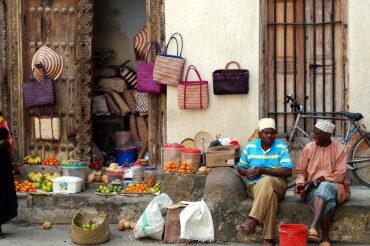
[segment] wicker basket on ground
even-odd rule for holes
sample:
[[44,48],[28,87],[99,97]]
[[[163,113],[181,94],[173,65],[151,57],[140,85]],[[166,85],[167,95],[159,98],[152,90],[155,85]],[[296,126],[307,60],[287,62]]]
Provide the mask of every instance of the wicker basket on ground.
[[[72,242],[76,244],[83,245],[93,245],[102,243],[108,241],[110,237],[110,233],[108,221],[108,215],[104,212],[97,212],[89,211],[82,209],[77,211],[73,218],[72,222],[71,237]],[[82,224],[92,223],[96,225],[95,229],[88,230],[82,229]]]

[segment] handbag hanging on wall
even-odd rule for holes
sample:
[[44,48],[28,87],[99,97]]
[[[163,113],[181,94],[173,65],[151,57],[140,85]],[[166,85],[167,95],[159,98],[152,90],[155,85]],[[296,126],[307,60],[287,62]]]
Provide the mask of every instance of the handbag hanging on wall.
[[43,71],[44,75],[44,79],[36,82],[36,80],[23,83],[22,85],[23,91],[24,104],[26,108],[31,108],[56,104],[56,100],[55,87],[54,81],[48,79],[44,66],[40,63],[34,65],[39,69]]
[[[164,53],[158,54],[155,61],[153,75],[154,80],[158,83],[168,85],[177,86],[178,82],[182,80],[183,73],[186,60],[182,57],[183,41],[181,33],[174,33],[170,38],[165,48]],[[176,55],[172,55],[168,54],[168,47],[171,41],[175,41],[177,46]],[[180,45],[178,38],[181,40]]]
[[[190,65],[187,70],[186,76],[185,77],[185,81],[178,83],[178,105],[180,109],[207,109],[209,100],[208,87],[208,81],[202,81],[199,73],[196,67],[192,65]],[[197,81],[188,81],[188,75],[190,70],[194,70],[199,80]]]
[[158,43],[155,41],[150,41],[152,42],[148,42],[146,47],[144,48],[145,52],[145,56],[143,60],[141,60],[137,61],[136,65],[137,73],[137,91],[140,92],[144,92],[156,94],[160,94],[165,92],[166,86],[158,83],[153,79],[154,63],[149,61],[148,57],[153,47],[156,51],[156,55],[160,52],[160,48]]
[[35,137],[37,139],[43,140],[56,141],[60,140],[61,135],[61,131],[60,118],[53,115],[49,116],[38,116],[34,117],[34,121]]
[[[249,71],[245,69],[241,69],[239,63],[235,61],[231,61],[225,65],[225,69],[220,69],[213,72],[213,90],[215,95],[238,94],[247,94],[249,90]],[[229,69],[229,65],[233,64],[237,64],[237,69]]]

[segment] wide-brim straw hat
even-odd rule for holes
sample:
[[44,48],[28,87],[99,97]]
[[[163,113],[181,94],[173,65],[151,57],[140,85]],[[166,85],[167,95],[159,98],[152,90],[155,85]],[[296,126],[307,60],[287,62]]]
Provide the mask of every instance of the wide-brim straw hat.
[[32,61],[32,69],[34,77],[39,81],[44,79],[44,71],[36,67],[36,64],[41,64],[43,67],[45,71],[46,75],[48,79],[56,80],[61,75],[63,68],[63,60],[62,56],[50,48],[46,46],[42,46],[34,55]]

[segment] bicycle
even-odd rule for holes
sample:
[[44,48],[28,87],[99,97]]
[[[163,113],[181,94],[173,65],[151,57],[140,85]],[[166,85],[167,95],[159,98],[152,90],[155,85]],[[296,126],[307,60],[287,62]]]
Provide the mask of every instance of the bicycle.
[[[313,141],[312,137],[304,130],[299,125],[300,119],[310,118],[311,119],[321,119],[345,121],[347,125],[346,135],[342,137],[341,144],[347,145],[352,138],[356,133],[360,137],[351,147],[346,170],[352,172],[353,176],[362,184],[370,188],[370,133],[367,133],[363,128],[367,128],[358,123],[363,117],[362,113],[340,112],[334,112],[342,117],[333,117],[322,115],[317,115],[317,112],[308,113],[303,111],[303,106],[291,95],[287,95],[284,102],[285,104],[289,103],[293,113],[297,114],[294,125],[288,139],[288,150],[290,151],[293,147],[295,142],[303,149],[304,145],[298,141],[295,141],[297,137],[299,133]],[[292,182],[288,182],[288,188],[291,188],[295,186],[295,181]]]

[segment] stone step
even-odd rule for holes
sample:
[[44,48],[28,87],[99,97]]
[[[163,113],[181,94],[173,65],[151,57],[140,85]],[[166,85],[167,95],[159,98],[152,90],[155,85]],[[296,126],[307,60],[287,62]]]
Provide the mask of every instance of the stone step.
[[[75,194],[60,194],[44,195],[22,194],[18,196],[18,216],[14,221],[18,223],[24,222],[34,224],[38,224],[48,220],[56,224],[70,224],[75,213],[82,208],[92,208],[101,211],[106,211],[110,216],[110,223],[115,224],[118,220],[123,218],[136,221],[153,198],[153,196],[136,197],[114,196],[99,196],[93,194],[94,189],[90,188],[83,192]],[[256,242],[261,240],[261,228],[254,235],[246,236],[235,230],[236,226],[244,221],[251,208],[252,202],[251,198],[243,199],[236,203],[228,199],[223,200],[211,199],[203,191],[208,176],[179,174],[168,174],[162,178],[162,191],[170,195],[174,203],[182,200],[193,201],[198,201],[204,196],[207,204],[211,211],[214,223],[216,240],[222,241]],[[352,187],[352,196],[351,200],[340,206],[336,212],[331,232],[332,239],[340,242],[357,243],[370,243],[370,237],[370,189],[363,187]],[[286,197],[280,204],[278,215],[278,223],[299,223],[308,224],[312,215],[310,206],[294,196],[292,191],[288,191]],[[220,179],[221,185],[225,185],[228,179]],[[227,190],[232,195],[237,190]],[[215,188],[224,193],[221,188]]]

